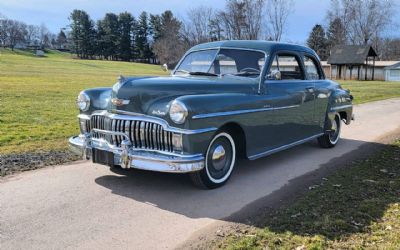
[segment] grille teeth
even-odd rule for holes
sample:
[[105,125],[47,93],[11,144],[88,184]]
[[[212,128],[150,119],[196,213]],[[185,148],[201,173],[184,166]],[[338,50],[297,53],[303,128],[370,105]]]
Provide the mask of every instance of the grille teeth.
[[[91,120],[86,123],[87,132],[94,128],[98,129],[125,133],[129,137],[133,147],[138,148],[173,152],[172,137],[172,132],[165,131],[161,125],[155,123],[138,120],[132,120],[112,119],[108,117],[99,115],[92,115]],[[120,147],[123,140],[123,136],[117,135],[108,136],[100,133],[94,133],[92,137],[99,139],[103,139],[107,141],[112,145]]]

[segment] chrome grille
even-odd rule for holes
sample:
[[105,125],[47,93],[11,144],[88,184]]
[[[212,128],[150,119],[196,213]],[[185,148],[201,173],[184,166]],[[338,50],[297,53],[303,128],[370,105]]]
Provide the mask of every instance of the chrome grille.
[[[90,122],[90,128],[125,133],[129,137],[133,147],[139,148],[166,151],[173,152],[173,146],[172,142],[173,132],[165,131],[161,125],[155,123],[138,120],[127,120],[115,119],[101,115],[92,115]],[[111,144],[120,147],[123,140],[123,136],[117,135],[109,135],[98,133],[94,133],[91,135],[95,138],[107,140]]]

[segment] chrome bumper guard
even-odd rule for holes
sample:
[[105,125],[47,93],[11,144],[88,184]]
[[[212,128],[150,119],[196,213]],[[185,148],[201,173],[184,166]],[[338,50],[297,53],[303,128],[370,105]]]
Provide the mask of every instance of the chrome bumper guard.
[[128,136],[123,133],[94,129],[93,128],[92,133],[97,133],[109,135],[119,135],[127,138],[121,143],[121,147],[117,147],[109,144],[106,140],[102,139],[94,138],[89,134],[74,136],[69,139],[69,144],[72,151],[77,154],[88,160],[92,158],[92,148],[110,152],[112,152],[114,156],[114,164],[119,165],[123,168],[131,168],[161,172],[184,173],[198,171],[204,168],[204,156],[200,154],[192,155],[177,154],[150,150],[144,150],[133,148]]

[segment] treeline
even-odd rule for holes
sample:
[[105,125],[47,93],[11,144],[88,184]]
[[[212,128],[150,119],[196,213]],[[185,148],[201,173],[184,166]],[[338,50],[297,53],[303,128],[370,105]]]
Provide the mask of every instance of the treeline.
[[[175,64],[188,48],[199,43],[222,40],[266,40],[281,41],[287,32],[288,24],[288,17],[293,13],[295,4],[294,0],[225,0],[225,7],[221,10],[216,10],[211,7],[203,6],[189,9],[184,18],[177,18],[172,11],[168,10],[160,14],[153,14],[142,12],[137,18],[128,12],[118,13],[107,13],[102,19],[94,21],[90,18],[89,14],[82,10],[74,10],[69,17],[70,25],[56,35],[49,32],[45,25],[37,26],[28,24],[0,16],[0,46],[13,48],[21,44],[43,48],[69,49],[80,58],[91,59],[116,60]],[[391,29],[398,31],[398,27],[392,27],[395,7],[393,0],[331,0],[331,6],[327,11],[325,20],[321,20],[323,24],[316,24],[309,35],[306,44],[317,52],[321,59],[325,60],[329,57],[331,49],[337,44],[367,44],[372,45],[383,60],[400,60],[400,39],[388,36],[387,31]]]
[[215,10],[210,7],[202,6],[188,10],[187,18],[179,19],[169,10],[157,15],[142,12],[136,19],[132,14],[125,12],[119,14],[107,13],[102,19],[95,21],[90,18],[89,14],[82,10],[75,10],[70,14],[71,30],[69,34],[72,49],[80,58],[113,60],[138,61],[152,63],[165,63],[172,64],[176,63],[185,51],[193,45],[205,42],[221,40],[244,39],[254,40],[256,39],[281,40],[287,26],[287,19],[293,8],[293,0],[226,0],[226,6],[224,10]]
[[322,60],[327,60],[330,54],[331,49],[335,46],[344,44],[351,45],[372,45],[377,52],[378,56],[381,60],[400,60],[400,38],[392,38],[385,36],[387,31],[393,26],[399,25],[393,22],[395,7],[393,1],[389,0],[384,1],[372,0],[331,0],[331,5],[326,15],[326,27],[320,24],[316,24],[310,33],[307,43],[309,47],[315,50]]
[[47,48],[62,49],[66,49],[68,43],[66,34],[61,30],[58,35],[51,33],[44,24],[40,25],[31,25],[17,20],[9,19],[4,16],[0,15],[0,47],[10,47],[13,51],[15,47],[25,48],[28,47],[44,49]]

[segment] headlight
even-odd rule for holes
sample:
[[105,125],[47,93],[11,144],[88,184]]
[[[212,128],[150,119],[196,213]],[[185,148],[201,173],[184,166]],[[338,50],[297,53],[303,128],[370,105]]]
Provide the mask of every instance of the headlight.
[[86,93],[82,92],[79,93],[77,100],[77,104],[78,108],[82,111],[87,111],[89,109],[90,105],[90,98]]
[[183,124],[188,114],[188,111],[185,105],[181,102],[177,100],[174,100],[171,104],[169,112],[169,115],[172,121],[178,124]]

